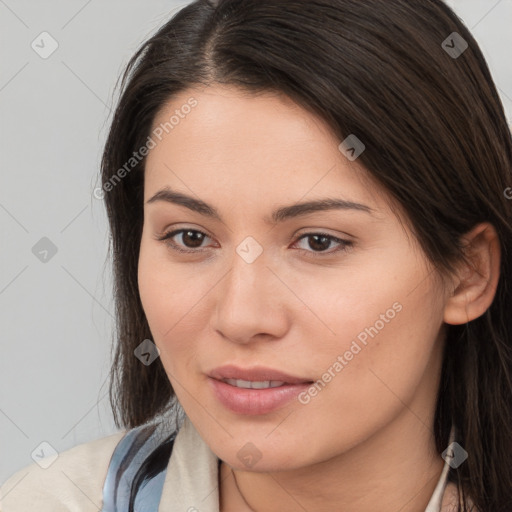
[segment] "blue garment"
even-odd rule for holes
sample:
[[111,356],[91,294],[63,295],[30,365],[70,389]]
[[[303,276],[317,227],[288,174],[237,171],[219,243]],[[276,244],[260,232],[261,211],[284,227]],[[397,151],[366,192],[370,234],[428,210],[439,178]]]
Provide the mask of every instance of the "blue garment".
[[[165,428],[163,423],[142,425],[128,431],[119,442],[112,455],[103,488],[103,506],[101,512],[130,512],[129,503],[133,487],[138,486],[136,492],[134,506],[131,510],[138,512],[157,512],[161,497],[167,468],[167,463],[158,474],[149,476],[144,482],[140,483],[141,468],[145,469],[144,464],[157,449],[161,449],[166,439],[170,441],[169,457],[171,452],[177,432],[173,433],[169,438],[169,433]],[[147,474],[147,470],[142,472]]]

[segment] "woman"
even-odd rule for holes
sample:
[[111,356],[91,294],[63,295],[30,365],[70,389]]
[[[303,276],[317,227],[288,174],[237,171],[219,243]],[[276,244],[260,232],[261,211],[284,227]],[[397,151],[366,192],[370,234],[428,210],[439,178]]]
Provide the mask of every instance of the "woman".
[[198,0],[186,6],[141,47],[129,64],[102,160],[102,187],[94,192],[105,200],[111,228],[118,321],[118,346],[112,372],[111,401],[121,433],[65,451],[51,467],[16,473],[4,486],[3,512],[28,509],[55,510],[244,512],[249,511],[459,511],[504,512],[512,510],[512,447],[511,232],[512,140],[497,91],[478,45],[457,16],[439,0],[287,0]]

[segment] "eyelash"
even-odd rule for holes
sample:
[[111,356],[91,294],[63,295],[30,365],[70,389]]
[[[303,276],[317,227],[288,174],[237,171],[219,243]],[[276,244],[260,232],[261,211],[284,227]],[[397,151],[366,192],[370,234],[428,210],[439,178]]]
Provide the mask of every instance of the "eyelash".
[[[318,256],[320,257],[334,254],[339,252],[343,252],[353,246],[353,242],[341,239],[329,234],[320,232],[309,232],[301,235],[297,240],[297,242],[305,238],[316,235],[327,238],[331,241],[339,243],[341,247],[332,252],[320,251],[314,251],[303,249],[297,249],[303,253],[313,254],[315,258]],[[174,230],[166,233],[162,236],[157,238],[157,240],[165,242],[171,249],[181,253],[193,253],[202,252],[201,249],[192,249],[186,250],[181,248],[170,239],[180,233],[189,232],[199,233],[209,238],[207,234],[199,230],[195,229],[181,228],[183,229]]]

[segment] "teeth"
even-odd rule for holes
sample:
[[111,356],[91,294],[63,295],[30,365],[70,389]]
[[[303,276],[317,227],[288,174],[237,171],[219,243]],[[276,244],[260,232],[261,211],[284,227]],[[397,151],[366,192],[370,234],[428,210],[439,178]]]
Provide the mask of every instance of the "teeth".
[[272,388],[282,386],[286,382],[278,381],[248,381],[237,379],[224,379],[225,382],[233,386],[240,387],[240,388],[261,389]]

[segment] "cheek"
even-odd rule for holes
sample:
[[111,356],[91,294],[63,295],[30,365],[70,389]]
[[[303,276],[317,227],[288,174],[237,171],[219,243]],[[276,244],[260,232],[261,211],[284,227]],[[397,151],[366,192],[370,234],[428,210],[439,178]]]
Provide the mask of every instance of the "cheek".
[[[303,339],[321,339],[322,350],[318,354],[341,354],[350,349],[353,340],[359,340],[362,347],[378,330],[379,334],[390,330],[390,326],[402,315],[402,304],[409,299],[404,291],[410,283],[419,278],[418,269],[412,267],[409,261],[398,265],[391,256],[388,264],[382,256],[377,263],[370,258],[357,257],[350,265],[334,268],[329,272],[322,271],[305,279],[297,276],[294,285],[298,295],[304,298],[309,311],[295,319],[305,331],[311,331]],[[317,331],[316,338],[311,332],[314,327]]]
[[313,407],[326,408],[325,414],[335,406],[344,417],[343,425],[359,425],[362,432],[370,425],[384,424],[406,404],[411,403],[422,381],[431,379],[425,389],[432,389],[431,384],[435,382],[435,373],[429,374],[438,334],[442,324],[442,305],[429,279],[422,280],[426,275],[425,270],[410,263],[401,263],[367,270],[364,274],[346,276],[344,290],[329,288],[326,293],[334,299],[325,303],[322,318],[337,335],[327,333],[322,339],[322,350],[312,354],[311,360],[319,371],[320,381],[316,386],[310,401]]
[[[302,327],[308,334],[304,339],[321,340],[322,349],[313,353],[316,368],[327,369],[336,361],[339,355],[344,356],[348,364],[342,368],[347,377],[361,379],[365,387],[381,387],[377,376],[381,374],[394,383],[411,376],[406,368],[419,369],[427,363],[442,322],[442,301],[439,294],[434,288],[432,278],[427,278],[430,272],[424,261],[416,258],[414,253],[402,245],[396,244],[399,249],[381,253],[379,258],[358,258],[356,264],[339,270],[321,281],[307,280],[302,282],[302,296],[307,298],[307,306],[318,315],[316,320],[309,312],[309,321],[303,320]],[[313,326],[318,333],[313,335]],[[371,372],[374,367],[376,376]],[[357,387],[361,390],[361,381]]]
[[162,362],[167,370],[174,374],[172,365],[183,367],[183,358],[190,358],[195,352],[194,341],[197,337],[192,334],[201,328],[201,311],[202,303],[201,299],[208,291],[208,279],[199,279],[196,271],[192,273],[186,265],[181,265],[171,262],[162,248],[142,241],[138,266],[138,285],[141,302],[155,343],[160,350]]

